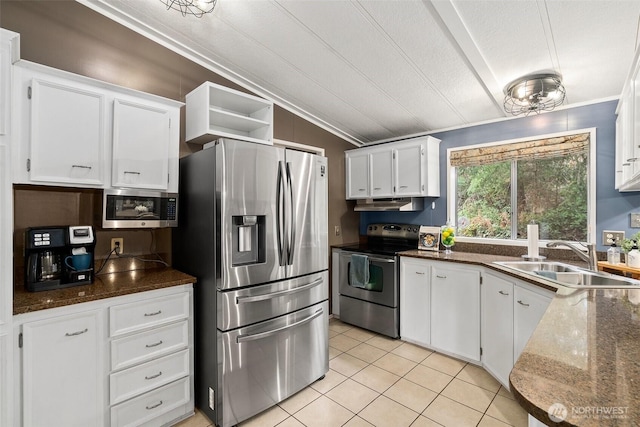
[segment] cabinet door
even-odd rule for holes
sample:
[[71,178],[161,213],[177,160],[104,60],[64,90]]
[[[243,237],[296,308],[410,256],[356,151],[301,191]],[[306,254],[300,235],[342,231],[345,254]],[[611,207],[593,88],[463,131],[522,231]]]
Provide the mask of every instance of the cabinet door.
[[104,113],[104,97],[101,93],[74,86],[34,79],[31,86],[31,137],[30,180],[39,182],[86,184],[94,186],[103,186]]
[[346,199],[359,199],[369,197],[369,152],[360,152],[350,153],[345,153],[346,169]]
[[170,131],[170,115],[167,110],[123,100],[117,98],[114,102],[113,135],[113,166],[112,185],[122,187],[166,190],[168,184],[169,148],[171,136]]
[[395,172],[395,195],[399,197],[408,196],[420,196],[424,194],[424,151],[421,143],[416,143],[412,144],[407,144],[399,147],[395,150],[395,161],[396,165]]
[[481,329],[482,349],[482,365],[499,380],[503,385],[508,386],[509,382],[509,374],[514,364],[513,355],[513,301],[514,285],[510,282],[487,272],[483,277],[482,294],[482,325]]
[[545,312],[552,298],[543,296],[518,285],[514,286],[514,353],[513,360],[516,361],[530,338]]
[[94,311],[23,324],[23,404],[24,426],[59,426],[72,427],[103,426],[103,405],[104,369],[102,365],[101,326],[100,312]]
[[393,150],[385,149],[371,152],[370,160],[371,174],[371,197],[393,197]]
[[480,361],[480,271],[464,270],[457,267],[454,271],[453,267],[443,266],[439,264],[433,264],[431,271],[431,346],[447,353],[475,361]]
[[430,302],[430,273],[428,262],[410,260],[403,257],[400,264],[400,334],[402,339],[418,344],[426,346],[430,346],[430,318],[429,314]]

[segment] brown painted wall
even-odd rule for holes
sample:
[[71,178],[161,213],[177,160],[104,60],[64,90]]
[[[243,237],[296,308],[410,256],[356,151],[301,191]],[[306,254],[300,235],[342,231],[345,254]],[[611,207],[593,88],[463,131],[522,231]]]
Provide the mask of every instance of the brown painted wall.
[[[184,102],[185,95],[206,80],[248,92],[233,83],[74,1],[2,1],[0,3],[0,26],[21,34],[21,58],[67,71]],[[344,201],[344,150],[354,148],[348,142],[277,106],[274,113],[274,138],[281,139],[324,148],[329,164],[329,244],[333,245],[357,241],[359,216],[353,212],[353,203]],[[98,234],[97,254],[106,253],[109,247],[109,241],[114,232],[104,230]],[[166,252],[170,247],[170,230],[157,230],[158,252]],[[184,108],[182,118],[180,156],[202,149],[200,145],[184,143]],[[32,199],[41,197],[40,193],[22,192],[20,199],[32,204],[37,202]],[[139,233],[134,231],[121,232],[117,235],[124,235],[125,241],[139,238]],[[341,226],[342,235],[338,237],[333,234],[334,226]],[[21,224],[25,226],[41,224]]]

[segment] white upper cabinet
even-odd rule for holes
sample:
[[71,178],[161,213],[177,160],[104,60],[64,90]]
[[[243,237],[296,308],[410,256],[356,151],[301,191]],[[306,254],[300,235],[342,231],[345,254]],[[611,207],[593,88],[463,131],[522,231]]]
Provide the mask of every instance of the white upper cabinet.
[[157,107],[119,99],[114,99],[113,134],[113,158],[112,185],[116,187],[125,187],[166,190],[169,182],[169,170],[170,156],[175,157],[178,153],[170,153],[172,134],[172,125],[171,114],[169,110]]
[[637,49],[629,78],[625,84],[617,107],[616,134],[615,179],[615,188],[621,191],[640,191],[640,118],[636,112],[640,112],[640,49]]
[[370,173],[370,153],[356,150],[345,152],[346,172],[346,185],[347,199],[356,199],[369,197],[370,191],[369,177]]
[[16,139],[20,144],[13,152],[13,182],[18,183],[98,188],[119,187],[165,190],[176,192],[178,188],[179,136],[180,102],[129,89],[26,61],[20,61],[14,65],[14,95]]
[[440,193],[439,160],[439,146],[440,140],[428,136],[414,139],[345,151],[346,182],[346,199],[421,197],[438,197]]
[[31,181],[59,183],[79,183],[100,186],[105,182],[103,177],[105,130],[105,98],[103,94],[85,87],[47,80],[33,79],[26,93],[31,101],[31,141],[30,160],[27,165]]
[[239,139],[247,141],[271,145],[273,144],[273,103],[265,99],[209,82],[205,82],[201,85],[186,95],[186,142],[203,144],[221,137]]
[[393,197],[393,174],[394,170],[393,166],[394,162],[392,150],[384,149],[377,150],[373,150],[370,155],[371,177],[371,197]]

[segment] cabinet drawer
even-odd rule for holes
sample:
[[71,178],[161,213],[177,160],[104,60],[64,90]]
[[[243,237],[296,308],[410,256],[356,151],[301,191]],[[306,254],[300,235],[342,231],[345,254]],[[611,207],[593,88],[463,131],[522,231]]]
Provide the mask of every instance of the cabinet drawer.
[[116,336],[143,329],[149,327],[163,324],[189,317],[189,293],[185,292],[178,294],[161,297],[110,307],[110,336]]
[[181,378],[189,375],[189,350],[185,350],[115,373],[110,375],[110,401],[112,405],[119,403],[143,393]]
[[153,359],[153,358],[168,354],[187,347],[189,342],[188,323],[187,320],[141,333],[113,340],[111,343],[111,366],[112,370],[116,370]]
[[111,408],[111,427],[122,427],[137,426],[174,409],[175,408],[188,402],[190,398],[190,378],[186,377],[155,390],[115,406]]

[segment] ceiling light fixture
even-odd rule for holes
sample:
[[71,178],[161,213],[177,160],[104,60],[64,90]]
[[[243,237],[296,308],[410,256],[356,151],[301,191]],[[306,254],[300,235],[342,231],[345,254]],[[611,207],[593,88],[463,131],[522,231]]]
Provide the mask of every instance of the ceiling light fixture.
[[167,8],[167,10],[172,9],[180,11],[183,16],[189,14],[201,18],[205,14],[213,11],[218,0],[160,0]]
[[504,107],[505,111],[515,116],[522,114],[526,116],[533,112],[538,114],[542,111],[547,111],[552,110],[563,103],[565,98],[566,92],[561,80],[561,75],[554,72],[540,73],[524,76],[513,81],[506,86],[504,90],[505,95],[504,102]]

